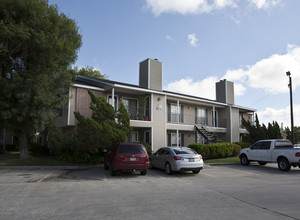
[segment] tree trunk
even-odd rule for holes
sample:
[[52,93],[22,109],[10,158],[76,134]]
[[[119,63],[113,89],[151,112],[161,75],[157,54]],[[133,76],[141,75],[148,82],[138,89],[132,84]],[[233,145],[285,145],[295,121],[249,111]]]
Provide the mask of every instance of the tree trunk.
[[21,130],[19,134],[19,145],[20,155],[20,159],[23,159],[30,158],[29,151],[28,152],[27,136],[26,132],[23,130]]

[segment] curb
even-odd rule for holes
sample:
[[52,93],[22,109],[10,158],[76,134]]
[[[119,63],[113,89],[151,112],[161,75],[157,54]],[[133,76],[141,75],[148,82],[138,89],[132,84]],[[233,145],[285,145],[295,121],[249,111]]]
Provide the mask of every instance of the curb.
[[205,165],[214,166],[218,166],[221,165],[219,166],[224,165],[237,165],[241,164],[237,162],[235,163],[208,163]]

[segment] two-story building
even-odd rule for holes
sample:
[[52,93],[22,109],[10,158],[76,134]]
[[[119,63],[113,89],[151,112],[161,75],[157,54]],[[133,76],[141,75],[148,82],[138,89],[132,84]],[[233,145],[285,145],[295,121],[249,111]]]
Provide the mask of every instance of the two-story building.
[[62,110],[60,116],[55,119],[56,124],[63,129],[74,128],[76,121],[74,115],[74,111],[78,111],[83,115],[87,117],[91,117],[90,102],[90,98],[87,92],[87,88],[92,91],[98,96],[103,96],[114,108],[117,111],[121,102],[124,104],[130,115],[130,125],[134,130],[128,139],[129,143],[138,141],[145,144],[151,145],[154,151],[163,146],[186,146],[192,143],[207,143],[224,141],[225,142],[237,142],[242,140],[242,135],[248,132],[241,125],[241,118],[252,121],[255,110],[248,108],[235,105],[234,100],[234,84],[226,80],[222,80],[216,83],[216,100],[212,100],[201,98],[201,94],[194,96],[162,90],[162,63],[155,59],[146,59],[140,63],[139,76],[139,85],[133,85],[120,82],[103,79],[92,78],[78,75],[70,90],[70,98],[67,105]]

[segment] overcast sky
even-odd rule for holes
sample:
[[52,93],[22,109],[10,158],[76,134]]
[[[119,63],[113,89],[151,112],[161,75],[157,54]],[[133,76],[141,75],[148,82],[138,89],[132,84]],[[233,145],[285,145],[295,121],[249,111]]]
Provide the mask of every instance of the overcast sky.
[[300,126],[300,30],[299,26],[300,16],[300,0],[132,0],[128,1],[122,0],[50,0],[48,4],[57,4],[60,11],[76,21],[83,38],[83,45],[79,52],[78,60],[75,65],[79,67],[92,66],[108,76],[112,80],[138,85],[138,74],[139,62],[148,58],[157,59],[163,62],[163,88],[167,90],[194,95],[215,100],[215,82],[225,79],[235,82],[235,104],[256,109],[260,120],[266,124],[274,120],[285,127],[290,125],[290,104],[287,71],[291,72],[293,83],[294,121],[295,126]]

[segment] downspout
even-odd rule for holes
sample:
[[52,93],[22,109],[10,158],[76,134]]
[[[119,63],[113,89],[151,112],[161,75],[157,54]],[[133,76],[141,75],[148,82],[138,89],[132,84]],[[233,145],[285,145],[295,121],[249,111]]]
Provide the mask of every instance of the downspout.
[[233,140],[232,135],[232,105],[229,105],[230,109],[230,143],[232,143],[232,138]]

